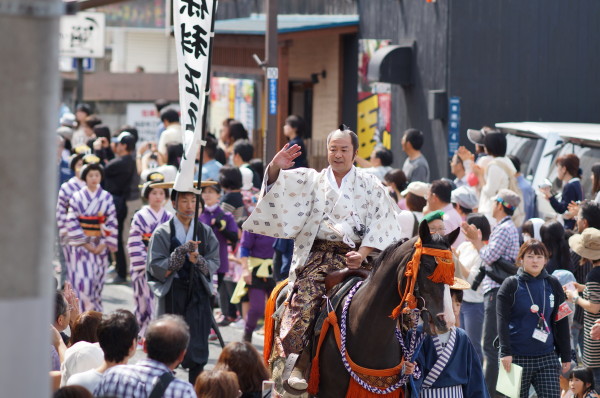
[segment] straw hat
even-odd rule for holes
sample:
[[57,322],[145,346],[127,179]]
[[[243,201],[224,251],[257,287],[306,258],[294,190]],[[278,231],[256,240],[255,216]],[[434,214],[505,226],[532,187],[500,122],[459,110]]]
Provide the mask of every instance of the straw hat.
[[595,228],[587,228],[580,234],[575,234],[569,238],[569,245],[573,251],[574,251],[583,258],[595,261],[600,259],[600,231]]
[[[175,182],[173,181],[171,182],[158,182],[150,184],[151,189],[152,188],[162,188],[173,189]],[[206,181],[201,181],[200,187],[202,187],[212,186],[219,183],[218,182],[210,180]],[[198,181],[194,181],[194,184],[195,188],[198,188]]]
[[454,282],[450,287],[450,289],[459,290],[467,290],[471,288],[471,285],[465,280],[455,277],[454,278]]

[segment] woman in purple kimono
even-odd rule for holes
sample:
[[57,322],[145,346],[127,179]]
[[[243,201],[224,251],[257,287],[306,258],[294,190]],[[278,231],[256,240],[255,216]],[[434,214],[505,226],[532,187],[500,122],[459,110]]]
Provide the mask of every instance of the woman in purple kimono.
[[71,254],[73,269],[71,282],[80,300],[81,311],[94,310],[102,312],[102,304],[101,295],[104,283],[106,269],[109,264],[109,251],[117,251],[117,225],[116,214],[112,196],[100,186],[103,176],[103,168],[98,164],[89,164],[82,167],[81,178],[87,184],[83,188],[76,192],[70,200],[67,218],[68,237],[71,248]]
[[151,188],[150,185],[163,179],[158,180],[149,175],[149,181],[145,183],[142,189],[142,196],[147,203],[133,217],[127,243],[127,249],[130,259],[130,272],[134,296],[134,312],[140,328],[139,335],[144,336],[146,328],[153,317],[154,307],[154,297],[147,283],[146,272],[147,247],[150,239],[156,227],[170,220],[172,215],[165,210],[164,206],[169,195],[168,189]]
[[73,195],[86,185],[80,177],[81,170],[84,165],[90,163],[98,163],[100,159],[93,155],[87,155],[80,153],[72,156],[69,164],[74,176],[62,184],[59,190],[56,211],[57,226],[60,245],[64,255],[66,270],[66,281],[72,281],[73,266],[71,263],[71,247],[68,243],[68,236],[67,217],[69,206],[69,202]]

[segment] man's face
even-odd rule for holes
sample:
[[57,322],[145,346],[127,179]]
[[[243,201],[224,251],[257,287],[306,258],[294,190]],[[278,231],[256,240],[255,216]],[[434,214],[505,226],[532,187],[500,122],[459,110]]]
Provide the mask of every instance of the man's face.
[[65,330],[69,324],[70,322],[70,309],[68,304],[65,299],[66,310],[65,313],[58,316],[54,325],[59,332],[61,332]]
[[337,174],[345,174],[351,170],[356,153],[353,148],[350,135],[342,133],[336,133],[331,138],[328,145],[328,162],[332,169]]
[[492,217],[496,219],[497,219],[504,216],[504,212],[503,207],[501,203],[495,200],[494,201],[494,205],[492,213]]
[[458,160],[458,156],[454,155],[450,163],[451,171],[452,174],[456,176],[464,174],[464,169],[462,165]]
[[192,219],[194,216],[196,202],[196,198],[195,194],[185,193],[179,193],[177,196],[176,201],[173,202],[173,206],[179,216],[188,218]]
[[431,188],[428,192],[428,193],[426,198],[428,207],[430,211],[440,210],[443,206],[440,205],[441,203],[438,198],[435,194],[431,192]]
[[377,157],[375,148],[370,155],[370,160],[371,164],[375,167],[377,167],[381,166],[381,160]]
[[244,164],[243,160],[239,154],[238,153],[234,153],[232,160],[234,166],[238,167]]
[[578,213],[576,224],[577,224],[578,233],[582,234],[581,233],[588,227],[588,222],[583,217],[582,210],[580,209]]
[[407,150],[407,145],[406,136],[403,136],[401,140],[401,146],[403,151],[406,152]]
[[127,153],[127,145],[122,143],[116,143],[114,152],[119,156],[122,156]]
[[428,223],[429,228],[431,234],[438,234],[442,236],[445,235],[445,225],[443,221],[444,220],[437,219]]

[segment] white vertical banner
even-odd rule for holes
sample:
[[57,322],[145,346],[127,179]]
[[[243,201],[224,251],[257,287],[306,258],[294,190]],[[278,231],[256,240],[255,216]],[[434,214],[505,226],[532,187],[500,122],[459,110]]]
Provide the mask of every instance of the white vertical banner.
[[183,130],[183,137],[184,153],[175,182],[174,189],[180,191],[194,191],[193,185],[195,168],[195,162],[200,145],[203,141],[203,115],[205,111],[205,107],[210,67],[210,56],[211,42],[214,35],[213,28],[214,13],[216,9],[216,0],[173,0],[173,15],[179,77],[179,88],[181,115]]

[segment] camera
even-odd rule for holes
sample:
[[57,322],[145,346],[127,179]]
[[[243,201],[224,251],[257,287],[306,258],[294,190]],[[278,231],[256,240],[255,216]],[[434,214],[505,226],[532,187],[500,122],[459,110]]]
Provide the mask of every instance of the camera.
[[474,279],[472,284],[471,285],[471,289],[475,291],[476,291],[481,284],[486,274],[485,266],[483,265],[479,267],[479,272]]

